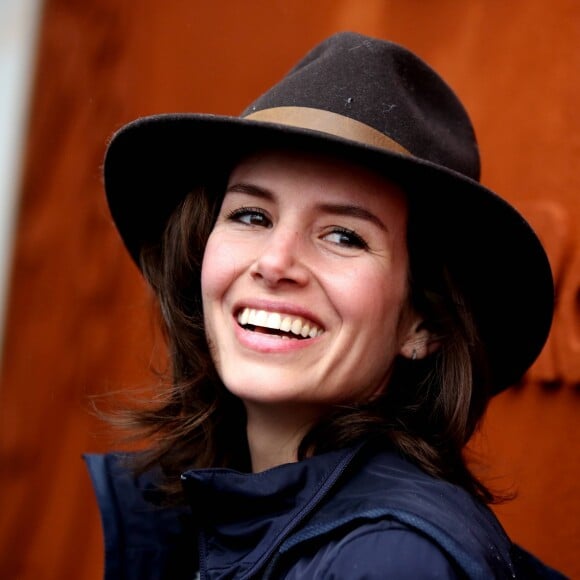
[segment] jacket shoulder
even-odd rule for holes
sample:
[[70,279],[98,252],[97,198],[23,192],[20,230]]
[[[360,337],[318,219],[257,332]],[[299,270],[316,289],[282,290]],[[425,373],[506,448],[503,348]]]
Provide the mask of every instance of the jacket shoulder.
[[384,520],[361,525],[339,538],[330,541],[313,553],[312,557],[303,552],[301,558],[292,565],[285,579],[290,580],[301,578],[364,578],[370,580],[380,580],[384,578],[450,580],[461,578],[457,570],[450,559],[428,538],[392,520]]
[[[469,578],[514,578],[515,572],[511,555],[512,543],[491,511],[461,488],[430,476],[403,458],[391,452],[380,452],[361,457],[357,465],[352,465],[350,471],[303,527],[281,547],[281,554],[303,548],[310,542],[326,542],[335,538],[344,537],[361,526],[378,522],[393,522],[403,527],[421,543],[426,539],[434,549],[430,552],[436,560],[440,554],[449,562],[452,569]],[[381,542],[387,540],[381,532]]]

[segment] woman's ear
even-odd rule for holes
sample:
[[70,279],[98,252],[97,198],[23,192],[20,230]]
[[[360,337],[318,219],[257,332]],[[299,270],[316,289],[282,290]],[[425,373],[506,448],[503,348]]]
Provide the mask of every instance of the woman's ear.
[[409,359],[414,360],[422,359],[433,353],[439,348],[440,344],[439,340],[426,328],[422,318],[417,317],[410,325],[408,331],[404,337],[399,351],[401,355]]

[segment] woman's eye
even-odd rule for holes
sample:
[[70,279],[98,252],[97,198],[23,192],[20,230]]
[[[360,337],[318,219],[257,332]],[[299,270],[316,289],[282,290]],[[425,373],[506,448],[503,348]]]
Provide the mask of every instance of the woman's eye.
[[253,226],[271,227],[271,221],[265,211],[259,208],[242,207],[232,211],[226,216],[228,220]]
[[330,242],[343,247],[363,249],[368,249],[368,245],[361,236],[360,236],[355,232],[346,228],[340,228],[336,227],[330,232],[324,235],[324,239]]

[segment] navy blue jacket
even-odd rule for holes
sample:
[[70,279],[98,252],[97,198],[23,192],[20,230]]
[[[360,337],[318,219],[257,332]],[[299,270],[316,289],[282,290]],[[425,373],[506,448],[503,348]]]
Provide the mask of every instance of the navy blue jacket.
[[253,578],[296,579],[471,578],[563,578],[511,543],[492,512],[457,486],[432,478],[392,451],[371,452],[362,447],[324,454],[253,475],[225,469],[192,470],[181,476],[190,507],[162,508],[156,502],[159,474],[152,472],[135,479],[120,455],[86,455],[102,515],[106,553],[106,580],[194,579],[220,580]]

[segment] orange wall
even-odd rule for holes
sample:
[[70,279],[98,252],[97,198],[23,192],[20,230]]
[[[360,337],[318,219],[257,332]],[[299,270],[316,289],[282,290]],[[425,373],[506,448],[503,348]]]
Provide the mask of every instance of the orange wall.
[[0,393],[0,544],[0,568],[8,578],[95,579],[102,577],[101,541],[98,517],[80,455],[84,451],[106,450],[114,446],[88,412],[87,396],[147,383],[152,379],[146,371],[152,344],[148,294],[110,224],[101,190],[99,167],[107,138],[115,128],[137,116],[158,112],[187,110],[234,114],[287,70],[312,45],[334,31],[350,29],[402,42],[432,63],[455,88],[471,113],[480,139],[484,182],[502,193],[527,214],[546,243],[558,282],[558,312],[549,345],[524,384],[494,400],[482,433],[473,445],[488,465],[488,480],[496,489],[516,488],[519,496],[497,510],[512,537],[570,575],[580,577],[579,475],[580,353],[580,277],[579,200],[580,116],[576,111],[580,95],[580,4],[574,0],[465,0],[378,0],[206,1],[46,0],[29,134]]

